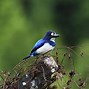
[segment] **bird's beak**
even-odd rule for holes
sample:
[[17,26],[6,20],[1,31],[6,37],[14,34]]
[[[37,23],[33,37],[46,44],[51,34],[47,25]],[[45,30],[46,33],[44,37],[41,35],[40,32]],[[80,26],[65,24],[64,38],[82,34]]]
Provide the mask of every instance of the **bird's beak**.
[[58,34],[54,34],[54,36],[55,38],[61,36]]

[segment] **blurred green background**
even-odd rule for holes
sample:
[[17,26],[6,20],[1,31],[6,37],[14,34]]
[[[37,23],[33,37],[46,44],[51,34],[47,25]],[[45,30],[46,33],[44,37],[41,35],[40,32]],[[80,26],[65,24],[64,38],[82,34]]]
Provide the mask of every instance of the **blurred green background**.
[[[82,52],[84,52],[84,56],[82,57],[80,57],[76,56],[74,60],[77,71],[80,72],[85,78],[89,73],[89,49],[89,0],[0,0],[0,70],[8,70],[6,71],[12,70],[13,67],[18,63],[26,56],[29,54],[34,44],[38,39],[42,38],[49,29],[51,29],[62,35],[62,37],[58,39],[57,40],[57,47],[61,47],[62,45],[71,46],[73,46],[72,45],[81,47],[82,48],[77,48],[75,49],[78,55],[79,55],[78,52],[82,50],[86,50]],[[88,88],[89,87],[85,88],[88,89]]]

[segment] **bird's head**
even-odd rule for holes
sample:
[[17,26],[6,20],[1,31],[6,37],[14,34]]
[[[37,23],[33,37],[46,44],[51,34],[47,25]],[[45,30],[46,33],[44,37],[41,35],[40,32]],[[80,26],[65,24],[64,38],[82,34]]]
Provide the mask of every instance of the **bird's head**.
[[44,39],[50,40],[51,38],[55,38],[60,36],[60,35],[53,31],[48,31],[45,36]]

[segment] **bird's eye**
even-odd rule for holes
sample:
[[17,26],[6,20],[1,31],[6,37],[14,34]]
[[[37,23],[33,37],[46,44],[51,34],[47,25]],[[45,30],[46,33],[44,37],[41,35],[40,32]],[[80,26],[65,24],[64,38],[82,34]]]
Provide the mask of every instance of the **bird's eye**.
[[52,36],[55,34],[52,32],[51,35]]

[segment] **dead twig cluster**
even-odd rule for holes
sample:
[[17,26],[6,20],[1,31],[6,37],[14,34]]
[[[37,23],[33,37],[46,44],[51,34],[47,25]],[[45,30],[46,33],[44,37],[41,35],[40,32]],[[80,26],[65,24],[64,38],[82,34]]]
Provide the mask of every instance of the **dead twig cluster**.
[[[2,81],[2,84],[0,85],[0,89],[60,89],[58,88],[63,89],[72,89],[72,86],[75,84],[76,85],[78,89],[83,89],[86,85],[87,80],[88,80],[86,77],[85,81],[76,71],[74,67],[73,61],[72,63],[71,60],[70,61],[70,63],[69,63],[71,67],[69,72],[64,68],[67,67],[63,64],[65,60],[66,59],[71,59],[72,57],[72,52],[76,52],[72,50],[73,47],[70,47],[72,48],[67,47],[68,51],[63,54],[63,58],[62,61],[59,61],[59,49],[56,49],[55,54],[57,55],[53,56],[53,55],[42,56],[37,59],[37,61],[32,64],[29,65],[29,62],[23,61],[17,65],[15,66],[14,70],[16,74],[15,73],[13,77],[11,74],[12,73],[2,72],[0,73],[0,77]],[[28,67],[27,65],[28,63]]]

